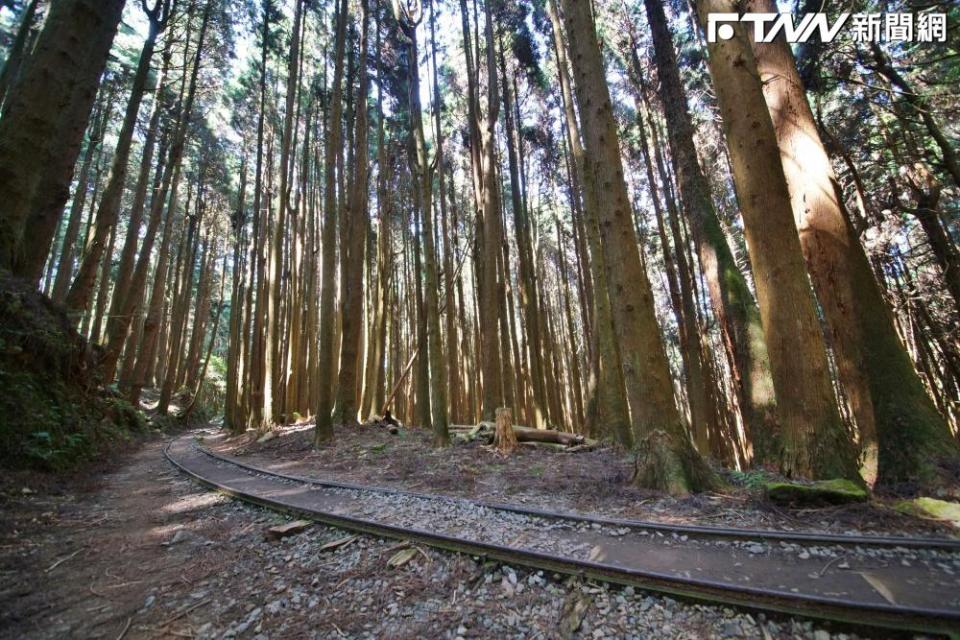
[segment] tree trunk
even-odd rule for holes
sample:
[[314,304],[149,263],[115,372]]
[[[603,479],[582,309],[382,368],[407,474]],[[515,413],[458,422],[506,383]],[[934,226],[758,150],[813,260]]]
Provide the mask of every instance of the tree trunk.
[[360,50],[358,68],[359,78],[354,119],[353,181],[350,186],[347,205],[344,214],[347,218],[346,243],[341,246],[341,253],[345,253],[343,280],[343,329],[334,423],[353,426],[358,423],[357,380],[360,361],[360,342],[363,324],[363,274],[369,213],[368,200],[368,115],[367,106],[370,80],[367,68],[368,48],[369,13],[367,0],[360,0],[361,17]]
[[[147,192],[157,144],[163,94],[172,53],[169,43],[164,48],[162,65],[153,99],[152,112],[144,140],[140,170],[133,196],[124,245],[122,250],[106,325],[106,333],[104,362],[114,361],[112,365],[103,369],[115,369],[116,362],[125,343],[133,314],[140,305],[144,293],[142,289],[133,291],[129,289],[135,266],[140,229],[145,209]],[[161,144],[154,182],[157,187],[163,173],[163,161],[166,156],[165,141],[167,137],[164,133],[164,140]],[[133,374],[127,363],[134,359],[128,355],[123,368],[129,374]],[[120,375],[121,389],[129,379],[129,375]],[[131,317],[123,315],[128,303]]]
[[269,401],[265,403],[265,418],[274,423],[283,423],[287,417],[284,410],[285,400],[284,379],[281,371],[284,358],[281,347],[285,323],[281,320],[284,276],[285,242],[287,231],[287,215],[290,209],[291,173],[291,155],[294,117],[299,77],[300,29],[302,14],[303,0],[296,0],[288,60],[285,106],[280,146],[280,179],[277,215],[272,237],[271,260],[269,269],[267,311],[267,383],[270,387]]
[[[644,0],[651,31],[669,142],[683,204],[691,223],[700,263],[704,271],[714,313],[720,326],[731,365],[744,424],[753,445],[754,462],[775,461],[779,447],[775,397],[766,342],[763,335],[759,309],[729,246],[712,201],[709,186],[699,163],[693,137],[694,132],[680,76],[672,40],[660,0]],[[641,99],[646,99],[645,82],[638,64],[634,45],[632,55],[635,77],[641,84]],[[661,170],[661,178],[666,188],[666,172]],[[651,126],[655,146],[657,131]]]
[[[640,257],[619,147],[617,127],[605,78],[605,71],[589,4],[568,0],[562,0],[563,18],[569,39],[570,57],[574,70],[574,84],[583,121],[586,174],[592,174],[604,189],[607,205],[600,210],[600,230],[606,263],[607,287],[612,306],[614,327],[621,349],[621,362],[635,439],[648,441],[662,431],[669,440],[672,457],[670,474],[640,474],[644,482],[675,494],[703,489],[713,484],[708,469],[699,458],[689,442],[675,404],[669,368],[654,311],[652,292]],[[663,456],[656,454],[653,458],[659,462]]]
[[6,97],[12,84],[16,81],[21,67],[31,48],[31,41],[35,35],[35,22],[37,11],[41,4],[41,0],[31,0],[21,15],[21,21],[14,40],[9,49],[0,74],[0,113]]
[[147,82],[157,38],[164,27],[169,13],[169,0],[165,0],[165,5],[159,5],[148,15],[149,21],[148,34],[143,46],[132,84],[130,96],[115,148],[110,174],[97,212],[94,235],[87,243],[81,264],[65,301],[67,308],[75,313],[81,313],[86,310],[90,302],[97,268],[103,254],[105,242],[117,223],[123,191],[125,187],[130,152],[141,105]]
[[75,164],[109,51],[121,17],[124,0],[61,0],[52,4],[36,46],[11,90],[0,121],[0,202],[4,202],[4,212],[0,220],[0,266],[33,283],[39,281],[69,190]]
[[[207,4],[202,17],[198,42],[195,49],[189,84],[163,175],[151,203],[151,214],[140,255],[129,284],[129,290],[118,318],[118,322],[109,336],[105,355],[100,367],[103,378],[109,380],[113,378],[123,342],[126,338],[128,328],[145,287],[152,249],[161,222],[168,195],[171,195],[171,210],[175,207],[176,195],[179,186],[186,135],[191,121],[205,39],[212,7]],[[145,380],[135,378],[134,385],[142,384]],[[143,340],[148,340],[147,329],[145,325]],[[154,279],[165,278],[158,271]],[[132,392],[132,397],[139,394],[138,390]],[[168,210],[168,218],[173,216]],[[155,334],[148,338],[154,340]]]
[[[753,54],[745,30],[738,24],[734,39],[709,43],[709,65],[719,103],[747,239],[776,394],[782,434],[781,472],[789,476],[861,480],[857,470],[856,456],[840,416],[831,384],[824,341],[816,314],[816,304],[806,272],[773,126],[766,108]],[[709,13],[733,10],[733,0],[697,0],[697,11],[704,26]]]
[[[820,138],[790,47],[781,36],[773,42],[752,44],[767,104],[774,125],[794,213],[807,266],[829,327],[840,377],[856,418],[868,482],[876,478],[885,484],[933,480],[934,462],[956,450],[945,421],[938,414],[897,335],[891,315],[862,248],[844,210],[842,192]],[[773,0],[751,0],[750,11],[772,11]],[[879,438],[879,467],[877,444]]]
[[339,0],[334,27],[335,35],[334,72],[328,113],[325,158],[325,196],[321,245],[322,259],[318,357],[318,370],[313,373],[315,377],[316,421],[314,440],[317,445],[333,438],[331,385],[328,376],[334,362],[334,330],[336,270],[337,201],[335,168],[337,154],[340,146],[342,107],[342,86],[348,4],[347,0]]
[[500,70],[503,87],[503,97],[510,178],[512,212],[517,243],[520,281],[520,297],[526,322],[525,326],[528,345],[528,360],[534,413],[529,418],[530,423],[537,428],[545,425],[545,396],[541,357],[542,350],[541,325],[535,280],[535,276],[530,238],[531,232],[525,204],[522,198],[516,144],[519,135],[515,130],[519,123],[515,127],[510,89],[507,77],[504,53],[501,46],[500,57]]
[[498,452],[505,455],[509,455],[516,447],[518,443],[517,436],[513,427],[513,421],[511,409],[508,407],[504,407],[496,409],[496,423],[494,439],[494,445]]
[[597,433],[602,425],[605,432],[613,434],[624,447],[631,447],[634,442],[630,421],[619,351],[614,329],[610,297],[608,292],[606,262],[601,245],[599,228],[600,200],[593,175],[587,173],[586,158],[574,105],[565,44],[562,35],[562,29],[554,0],[546,4],[554,33],[554,51],[556,56],[564,108],[567,139],[574,167],[571,177],[571,200],[577,203],[577,183],[580,193],[586,238],[590,254],[590,266],[594,303],[594,315],[593,326],[596,338],[586,412],[585,418],[590,425],[587,431]]
[[73,272],[74,255],[90,184],[90,172],[93,165],[93,160],[102,142],[104,131],[110,110],[106,100],[100,107],[100,112],[90,130],[71,207],[58,261],[57,273],[50,298],[62,304],[66,296]]

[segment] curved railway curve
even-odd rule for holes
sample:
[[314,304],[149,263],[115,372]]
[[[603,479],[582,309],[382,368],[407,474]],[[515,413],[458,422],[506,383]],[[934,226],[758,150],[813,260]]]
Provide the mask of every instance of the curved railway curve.
[[170,462],[198,482],[240,500],[323,523],[378,536],[394,538],[537,569],[592,578],[696,600],[806,616],[868,626],[925,632],[957,633],[960,629],[960,539],[859,536],[687,526],[551,512],[523,507],[293,476],[248,465],[197,446],[188,436],[173,441],[164,452]]

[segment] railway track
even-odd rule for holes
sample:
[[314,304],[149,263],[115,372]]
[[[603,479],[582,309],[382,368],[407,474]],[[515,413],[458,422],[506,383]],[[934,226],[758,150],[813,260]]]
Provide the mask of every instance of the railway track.
[[170,443],[164,454],[173,465],[202,484],[240,500],[342,528],[399,539],[537,569],[592,578],[691,599],[882,628],[952,634],[960,632],[960,539],[858,536],[686,526],[564,513],[294,476],[258,468],[198,447],[187,437]]

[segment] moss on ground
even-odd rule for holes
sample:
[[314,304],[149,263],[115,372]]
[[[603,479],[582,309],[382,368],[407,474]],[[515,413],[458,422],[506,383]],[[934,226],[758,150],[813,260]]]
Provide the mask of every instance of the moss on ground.
[[75,329],[63,310],[27,284],[13,278],[6,272],[0,272],[0,416],[0,466],[7,468],[37,468],[49,470],[64,470],[78,466],[99,456],[113,444],[129,439],[131,433],[145,431],[144,415],[121,397],[103,388],[95,374],[96,352]]
[[806,505],[829,504],[841,504],[866,501],[869,497],[868,492],[856,483],[845,479],[833,479],[807,483],[780,481],[769,481],[762,484],[768,499],[779,504]]

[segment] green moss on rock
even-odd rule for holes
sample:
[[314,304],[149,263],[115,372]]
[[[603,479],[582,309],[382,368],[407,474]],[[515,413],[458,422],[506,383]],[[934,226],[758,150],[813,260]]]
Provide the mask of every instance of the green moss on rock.
[[927,497],[921,497],[913,499],[901,501],[895,505],[895,509],[902,513],[927,518],[932,518],[949,522],[956,526],[960,527],[960,504]]
[[866,501],[869,497],[868,491],[852,481],[844,479],[833,479],[807,483],[776,481],[766,482],[762,485],[769,500],[779,504],[804,505],[843,504]]

